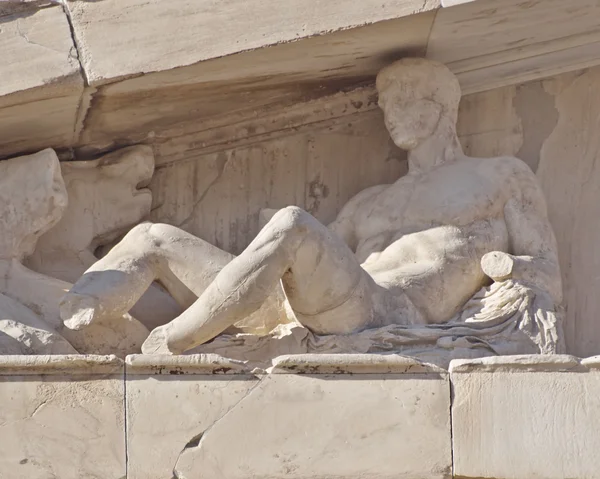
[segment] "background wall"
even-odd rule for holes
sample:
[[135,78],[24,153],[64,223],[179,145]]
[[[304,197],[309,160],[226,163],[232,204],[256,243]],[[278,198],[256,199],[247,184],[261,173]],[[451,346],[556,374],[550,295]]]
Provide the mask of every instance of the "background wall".
[[[154,195],[153,220],[174,224],[228,251],[239,253],[258,232],[260,208],[278,208],[293,204],[303,207],[325,223],[331,221],[344,203],[357,192],[371,185],[392,182],[407,172],[406,155],[393,145],[386,131],[371,88],[367,88],[249,118],[231,118],[209,128],[181,127],[156,140],[157,169],[151,185]],[[600,151],[600,67],[539,81],[497,89],[463,97],[458,131],[467,154],[475,156],[515,155],[526,161],[539,177],[547,199],[550,218],[557,237],[563,276],[567,317],[565,328],[570,353],[585,357],[600,353],[600,167],[596,168]]]

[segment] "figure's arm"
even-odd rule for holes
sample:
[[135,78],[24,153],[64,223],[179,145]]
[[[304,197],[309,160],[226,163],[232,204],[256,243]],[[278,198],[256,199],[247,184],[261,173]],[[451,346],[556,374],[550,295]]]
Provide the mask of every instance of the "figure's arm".
[[328,228],[335,233],[355,252],[358,245],[358,241],[356,236],[355,217],[358,210],[364,203],[383,191],[390,185],[377,185],[363,190],[350,199],[344,206],[338,215],[335,221],[329,224]]
[[548,292],[558,305],[562,300],[562,285],[558,260],[556,240],[547,216],[546,206],[543,194],[535,176],[524,164],[525,170],[518,171],[521,190],[521,198],[515,197],[508,201],[504,208],[504,215],[507,227],[511,254],[500,252],[492,252],[485,255],[482,259],[481,263],[483,271],[495,281],[499,281],[511,278],[535,284]]

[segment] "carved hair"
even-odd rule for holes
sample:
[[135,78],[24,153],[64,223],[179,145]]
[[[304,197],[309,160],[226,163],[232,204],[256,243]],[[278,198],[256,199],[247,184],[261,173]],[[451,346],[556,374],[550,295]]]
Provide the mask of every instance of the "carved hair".
[[461,96],[461,91],[459,83],[455,75],[442,63],[421,58],[405,58],[391,64],[380,71],[376,80],[376,87],[380,93],[389,88],[395,88],[406,92],[410,92],[410,96],[415,96],[431,100],[441,105],[446,113],[456,117]]

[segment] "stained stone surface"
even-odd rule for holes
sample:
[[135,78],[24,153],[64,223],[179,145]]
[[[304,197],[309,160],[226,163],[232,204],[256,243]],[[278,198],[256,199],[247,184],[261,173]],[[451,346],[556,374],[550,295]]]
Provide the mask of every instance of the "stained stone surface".
[[8,479],[92,479],[122,479],[125,473],[124,410],[123,363],[114,356],[0,356],[0,443],[0,477]]
[[50,147],[64,147],[73,143],[77,113],[84,86],[76,51],[66,15],[60,5],[51,6],[50,2],[5,2],[0,2],[0,114],[0,157]]
[[[225,477],[229,479],[255,477],[290,478],[395,478],[399,477],[440,478],[450,476],[451,466],[448,376],[437,368],[405,358],[368,356],[338,357],[338,362],[331,362],[331,357],[323,356],[320,364],[311,363],[312,374],[291,374],[293,370],[306,368],[306,358],[280,358],[278,375],[245,375],[242,367],[231,361],[224,363],[205,355],[182,357],[148,356],[131,356],[127,359],[128,475],[130,479]],[[348,374],[361,368],[370,374]]]
[[[187,445],[198,441],[199,435],[209,429],[240,402],[258,383],[259,379],[236,364],[211,355],[176,357],[132,355],[127,358],[127,409],[128,479],[165,479],[173,477],[174,466]],[[209,474],[205,477],[219,477]],[[240,428],[247,427],[241,423]]]
[[581,360],[571,356],[526,356],[487,358],[475,360],[456,360],[452,362],[450,372],[454,395],[452,410],[454,473],[459,477],[480,477],[504,479],[517,479],[538,477],[548,479],[576,478],[589,479],[600,477],[600,457],[597,453],[600,447],[600,357]]
[[[238,257],[171,224],[142,223],[130,230],[115,247],[85,271],[61,301],[60,317],[68,329],[81,331],[110,317],[120,317],[132,309],[153,281],[159,282],[185,309],[177,317],[154,328],[140,349],[146,354],[217,353],[229,358],[262,361],[261,368],[276,355],[306,353],[368,353],[395,352],[447,367],[450,359],[496,355],[564,352],[561,322],[562,289],[556,241],[549,222],[542,189],[530,167],[515,157],[476,158],[465,156],[457,136],[456,125],[461,92],[457,78],[445,65],[420,58],[404,58],[381,69],[376,80],[378,100],[391,141],[408,155],[408,173],[391,184],[375,185],[356,194],[341,209],[333,222],[325,225],[299,206],[287,206],[277,211]],[[283,286],[293,317],[306,331],[293,351],[278,347],[283,336],[277,331],[261,345],[257,337],[236,330],[218,350],[195,350],[264,308]],[[263,311],[270,325],[277,325],[282,308],[277,300],[272,312]],[[218,198],[219,203],[228,204],[229,198]]]

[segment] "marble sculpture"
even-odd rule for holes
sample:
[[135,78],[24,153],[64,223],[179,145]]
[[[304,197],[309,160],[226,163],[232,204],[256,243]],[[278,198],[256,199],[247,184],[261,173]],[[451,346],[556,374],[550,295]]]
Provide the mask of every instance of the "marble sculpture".
[[[122,161],[108,161],[123,185],[105,183],[94,188],[93,218],[85,233],[76,233],[71,223],[76,211],[59,220],[69,204],[57,160],[48,151],[40,153],[49,166],[46,177],[33,177],[44,186],[30,199],[30,175],[20,175],[27,193],[18,212],[0,196],[5,211],[4,259],[14,266],[21,281],[56,285],[43,301],[14,293],[10,287],[0,290],[3,307],[28,308],[37,319],[27,326],[40,328],[53,337],[55,349],[31,352],[99,351],[101,338],[91,348],[82,337],[102,338],[102,331],[127,343],[118,351],[135,352],[143,336],[143,353],[178,354],[189,352],[216,352],[224,356],[264,364],[279,354],[396,352],[445,365],[452,358],[524,353],[561,353],[564,349],[560,318],[562,290],[555,238],[547,217],[544,196],[534,174],[525,163],[515,157],[471,158],[464,155],[455,130],[461,91],[457,79],[444,65],[423,59],[408,59],[393,63],[379,73],[376,84],[386,126],[395,144],[408,152],[409,172],[394,183],[371,187],[357,194],[345,205],[334,222],[327,226],[294,205],[268,213],[269,220],[245,251],[236,257],[174,226],[140,221],[149,213],[149,194],[137,189],[148,182],[153,166],[149,147],[134,147],[116,155]],[[93,252],[100,246],[110,245],[129,228],[129,232],[97,262]],[[129,205],[129,215],[107,211],[106,204]],[[126,195],[106,202],[102,195]],[[137,159],[131,164],[121,159],[129,155]],[[69,255],[64,254],[65,245],[72,245]]]

